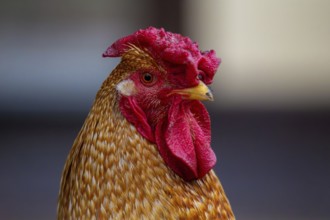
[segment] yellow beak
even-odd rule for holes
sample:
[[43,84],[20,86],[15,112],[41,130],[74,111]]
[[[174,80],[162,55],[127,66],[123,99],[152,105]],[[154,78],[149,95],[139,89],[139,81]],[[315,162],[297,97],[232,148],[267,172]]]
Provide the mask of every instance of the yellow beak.
[[173,94],[177,94],[182,95],[182,97],[186,99],[197,100],[204,100],[213,101],[213,96],[211,92],[207,86],[201,81],[200,81],[198,85],[194,87],[183,89],[179,89],[171,91],[169,95]]

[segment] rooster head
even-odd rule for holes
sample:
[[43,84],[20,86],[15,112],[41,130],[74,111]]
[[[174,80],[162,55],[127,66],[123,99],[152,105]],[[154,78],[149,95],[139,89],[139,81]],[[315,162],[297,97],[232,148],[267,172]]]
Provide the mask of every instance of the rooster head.
[[160,29],[150,27],[118,40],[109,47],[103,55],[105,57],[122,57],[121,64],[126,71],[122,73],[122,78],[116,85],[119,107],[122,114],[127,120],[135,126],[137,130],[144,138],[157,145],[160,154],[167,165],[177,174],[187,181],[201,178],[212,169],[216,162],[216,157],[211,147],[210,117],[201,100],[213,100],[212,94],[206,85],[211,84],[215,73],[220,63],[213,50],[204,52],[200,51],[197,44],[187,37]]

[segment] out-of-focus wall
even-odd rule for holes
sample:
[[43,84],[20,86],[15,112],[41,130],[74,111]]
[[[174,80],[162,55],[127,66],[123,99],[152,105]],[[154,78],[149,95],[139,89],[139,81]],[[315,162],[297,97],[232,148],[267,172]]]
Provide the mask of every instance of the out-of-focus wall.
[[211,105],[231,109],[330,109],[330,34],[329,15],[330,2],[325,0],[292,0],[270,1],[255,0],[245,1],[231,0],[184,1],[183,6],[175,1],[160,3],[149,0],[143,0],[138,3],[126,0],[122,1],[111,1],[99,0],[94,2],[80,1],[61,1],[39,0],[11,1],[7,0],[0,3],[0,112],[73,111],[75,112],[88,109],[100,84],[117,63],[119,59],[102,59],[101,54],[113,41],[136,30],[150,25],[163,26],[168,30],[176,32],[183,28],[182,33],[199,42],[201,49],[215,49],[223,60],[213,86],[216,102]]
[[[131,1],[127,0],[119,1],[110,0],[84,1],[18,0],[19,1],[1,0],[0,6],[0,112],[33,112],[76,112],[88,110],[100,85],[120,59],[104,59],[101,55],[114,41],[139,29],[151,26],[163,26],[177,32],[180,23],[179,14],[180,5],[176,4],[173,8],[173,0],[159,3],[151,0]],[[172,16],[165,17],[168,10],[172,11]]]
[[213,88],[216,94],[216,104],[224,108],[283,109],[319,109],[330,108],[330,12],[330,1],[322,0],[285,0],[275,1],[253,0],[245,1],[233,0],[229,1],[219,0],[208,0],[204,1],[185,1],[184,32],[200,43],[201,49],[215,49],[222,60],[219,72],[216,76]]

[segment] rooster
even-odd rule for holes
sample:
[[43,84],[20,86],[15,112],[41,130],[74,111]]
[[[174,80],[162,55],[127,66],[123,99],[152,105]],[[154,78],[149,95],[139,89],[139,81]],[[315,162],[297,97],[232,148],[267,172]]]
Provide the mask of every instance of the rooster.
[[201,102],[203,100],[213,100],[212,94],[206,85],[211,84],[220,61],[213,50],[201,52],[197,44],[187,37],[160,29],[150,27],[118,40],[104,52],[103,57],[121,57],[121,61],[104,82],[97,94],[92,108],[75,141],[67,159],[61,180],[58,208],[58,220],[75,219],[235,219],[231,207],[219,180],[212,169],[216,162],[216,157],[210,145],[211,138],[209,114]]

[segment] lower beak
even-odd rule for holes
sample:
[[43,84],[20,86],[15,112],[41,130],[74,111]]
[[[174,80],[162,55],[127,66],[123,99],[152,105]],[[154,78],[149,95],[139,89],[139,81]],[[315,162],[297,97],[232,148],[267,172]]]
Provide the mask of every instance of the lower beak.
[[169,95],[174,94],[178,94],[182,96],[182,97],[186,99],[197,100],[204,100],[213,101],[213,96],[211,92],[207,86],[201,81],[200,81],[198,85],[194,87],[184,89],[180,89],[172,90],[169,94]]

